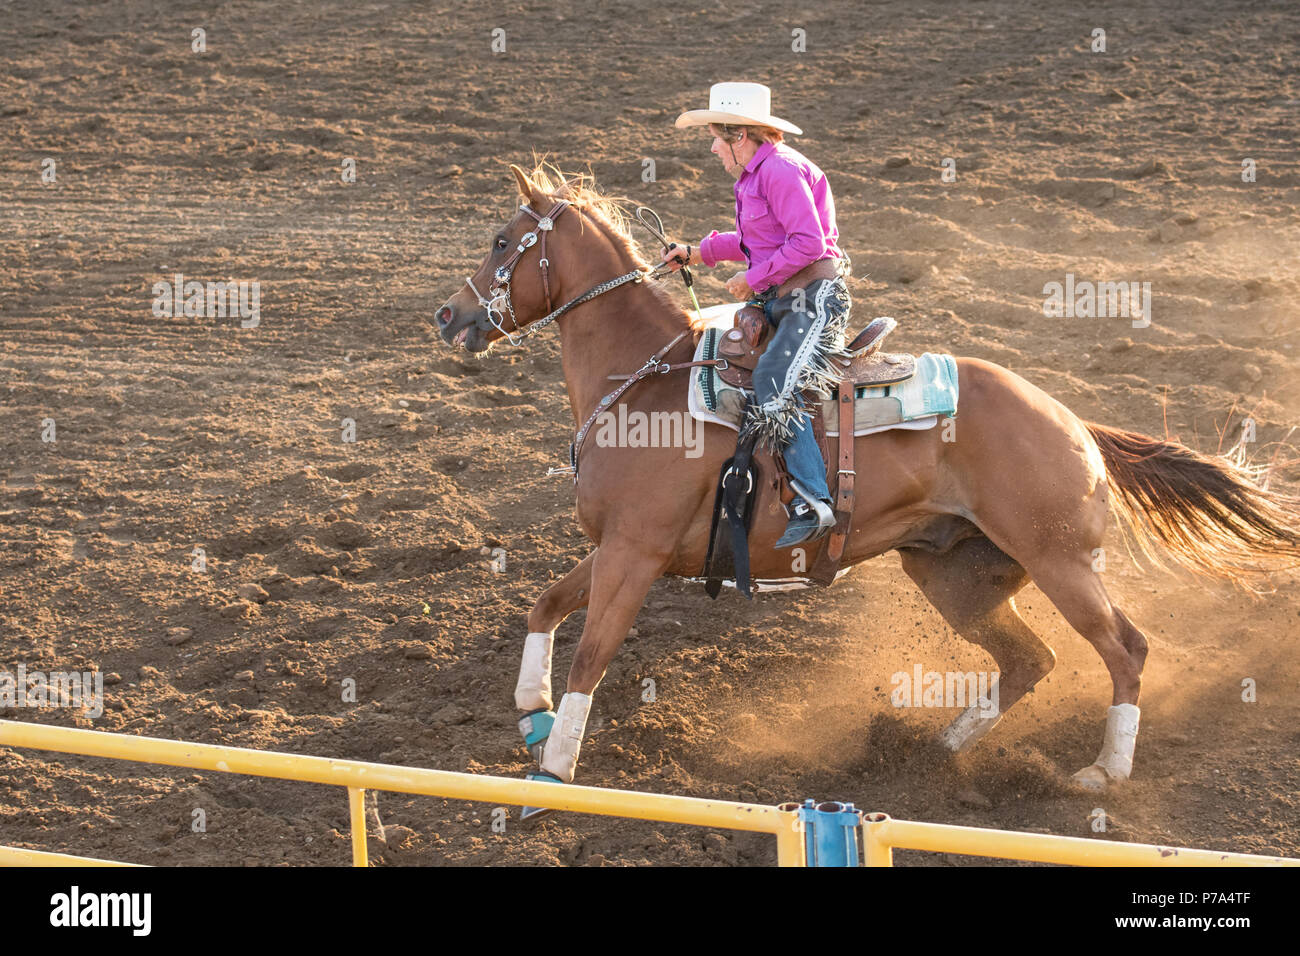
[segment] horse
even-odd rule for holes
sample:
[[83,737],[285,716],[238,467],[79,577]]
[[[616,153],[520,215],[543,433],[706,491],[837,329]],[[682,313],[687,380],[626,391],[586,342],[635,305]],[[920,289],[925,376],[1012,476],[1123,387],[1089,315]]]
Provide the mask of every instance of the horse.
[[[955,435],[940,436],[941,429],[883,431],[855,438],[855,460],[870,463],[870,481],[859,481],[843,567],[897,550],[903,569],[958,635],[989,652],[998,665],[995,697],[968,706],[939,735],[952,752],[965,751],[1054,668],[1055,653],[1020,616],[1013,598],[1031,580],[1100,655],[1114,687],[1098,758],[1071,777],[1076,787],[1101,791],[1131,777],[1147,638],[1110,597],[1095,561],[1112,514],[1148,558],[1163,552],[1184,568],[1244,586],[1300,554],[1299,498],[1257,483],[1259,472],[1238,459],[1203,455],[1181,443],[1085,421],[1036,386],[994,362],[958,357],[960,412]],[[698,330],[690,315],[652,280],[619,200],[603,195],[593,183],[541,162],[530,171],[510,165],[521,202],[513,216],[493,234],[488,254],[471,277],[436,311],[433,324],[443,344],[480,356],[504,340],[519,345],[554,322],[558,329],[566,387],[575,425],[585,423],[572,450],[578,522],[595,548],[539,596],[527,618],[528,632],[515,696],[525,740],[540,769],[528,778],[572,783],[591,699],[656,579],[665,576],[695,577],[706,558],[718,470],[734,449],[735,435],[718,424],[706,424],[702,452],[693,457],[674,447],[631,447],[582,440],[615,380],[641,372],[618,398],[632,412],[689,414],[683,365],[691,361]],[[784,528],[783,510],[758,505],[749,532],[753,578],[789,578],[792,554],[773,549]],[[551,662],[556,627],[583,606],[589,608],[558,711],[552,711]],[[760,449],[755,456],[767,476],[775,473],[770,454]]]

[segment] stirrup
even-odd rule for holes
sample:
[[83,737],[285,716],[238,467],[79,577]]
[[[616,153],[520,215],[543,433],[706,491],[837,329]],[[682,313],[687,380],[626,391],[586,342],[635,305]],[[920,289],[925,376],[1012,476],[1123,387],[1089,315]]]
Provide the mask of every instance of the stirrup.
[[788,540],[787,537],[801,528],[793,522],[804,517],[812,518],[813,513],[811,509],[806,509],[792,520],[774,547],[781,550],[816,541],[829,532],[834,524],[820,524],[814,520],[808,520],[802,527],[802,534]]
[[551,731],[556,716],[555,712],[542,708],[527,713],[519,718],[518,725],[525,744],[531,756],[540,765],[545,745]]
[[[524,806],[521,810],[520,818],[521,822],[532,822],[544,816],[555,812],[553,808]],[[541,781],[559,783],[564,782],[557,776],[540,768],[525,775],[525,781]]]
[[817,515],[819,527],[828,527],[834,525],[836,520],[831,506],[826,502],[809,493],[796,479],[790,478],[789,483],[792,489]]

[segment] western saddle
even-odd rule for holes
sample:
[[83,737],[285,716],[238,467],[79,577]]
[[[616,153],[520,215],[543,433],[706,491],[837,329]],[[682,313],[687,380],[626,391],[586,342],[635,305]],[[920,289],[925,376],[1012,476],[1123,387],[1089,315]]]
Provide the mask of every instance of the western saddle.
[[[857,387],[895,384],[911,378],[917,371],[914,355],[883,352],[879,346],[898,323],[891,317],[874,318],[846,347],[847,359],[838,358],[831,360],[842,368],[839,385],[830,398],[838,404],[838,447],[833,454],[823,421],[820,395],[806,391],[803,395],[827,469],[836,522],[807,575],[816,582],[828,586],[836,577],[851,528],[856,473],[854,457],[855,394]],[[733,387],[752,389],[752,376],[757,363],[771,337],[768,323],[762,309],[748,304],[737,311],[733,328],[722,335],[716,353],[728,363],[717,371],[722,380]],[[778,457],[773,487],[785,505],[795,498],[782,460]],[[838,467],[832,471],[831,461],[838,461]]]

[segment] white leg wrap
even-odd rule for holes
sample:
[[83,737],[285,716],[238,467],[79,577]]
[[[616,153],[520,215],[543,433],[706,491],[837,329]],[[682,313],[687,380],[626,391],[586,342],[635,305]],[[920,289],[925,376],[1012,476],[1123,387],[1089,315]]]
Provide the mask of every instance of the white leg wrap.
[[579,693],[565,693],[562,698],[553,727],[547,742],[541,765],[541,769],[553,774],[565,782],[572,782],[591,704],[591,696]]
[[1135,744],[1138,731],[1140,711],[1136,705],[1126,704],[1109,706],[1103,745],[1096,762],[1113,779],[1128,779],[1131,773]]
[[515,696],[517,708],[524,711],[533,711],[539,709],[551,710],[553,704],[551,686],[551,665],[554,633],[532,632],[527,634]]
[[944,729],[940,735],[940,741],[945,747],[954,752],[962,752],[994,728],[1003,719],[1001,714],[989,716],[988,709],[977,704],[967,708]]
[[953,752],[962,752],[994,728],[1002,720],[998,679],[995,677],[986,697],[981,697],[964,711],[948,725],[940,735],[940,741],[945,747]]

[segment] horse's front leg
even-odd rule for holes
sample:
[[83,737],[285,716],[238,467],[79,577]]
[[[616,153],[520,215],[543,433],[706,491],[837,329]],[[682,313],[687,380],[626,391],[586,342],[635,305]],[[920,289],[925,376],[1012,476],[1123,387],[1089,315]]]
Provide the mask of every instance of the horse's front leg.
[[561,700],[541,760],[542,778],[572,783],[591,704],[591,696],[632,625],[651,585],[662,573],[666,563],[665,556],[645,553],[645,542],[618,543],[605,540],[595,553],[591,571],[591,591],[587,619],[570,671],[566,691]]
[[539,761],[553,722],[551,680],[553,643],[555,630],[569,614],[589,603],[591,592],[592,568],[596,553],[594,549],[564,577],[546,589],[538,599],[528,617],[528,628],[515,695],[516,706],[522,713],[519,723],[525,744],[535,759]]
[[519,678],[515,693],[517,707],[522,711],[548,710],[552,707],[551,686],[551,661],[554,633],[559,624],[571,613],[587,604],[590,599],[592,567],[597,552],[594,550],[561,579],[546,589],[538,599],[528,617],[528,629]]

